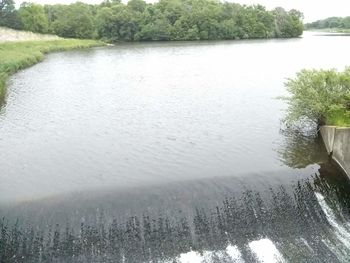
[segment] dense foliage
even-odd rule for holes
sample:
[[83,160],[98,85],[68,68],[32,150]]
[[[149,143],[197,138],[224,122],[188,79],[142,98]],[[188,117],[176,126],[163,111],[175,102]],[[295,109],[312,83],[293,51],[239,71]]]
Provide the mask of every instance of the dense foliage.
[[341,72],[334,70],[303,70],[297,74],[296,79],[289,79],[286,85],[288,92],[292,95],[289,97],[285,97],[289,105],[286,121],[290,123],[305,119],[314,121],[320,125],[325,124],[343,126],[350,126],[350,67]]
[[269,38],[278,37],[286,38],[299,36],[303,33],[302,14],[295,10],[287,11],[282,8],[276,8],[270,12],[260,5],[248,6],[213,0],[162,0],[153,4],[148,4],[143,0],[130,0],[126,5],[117,0],[106,0],[98,5],[90,5],[79,2],[68,5],[55,4],[43,6],[31,3],[23,3],[17,11],[12,0],[0,0],[0,25],[18,28],[41,33],[52,33],[63,37],[78,38],[101,38],[111,41],[139,41],[162,40],[202,40],[225,39]]
[[0,26],[4,26],[9,27],[16,29],[20,29],[22,26],[17,15],[17,11],[15,8],[15,4],[13,0],[0,0]]
[[350,29],[350,16],[348,17],[343,18],[341,17],[332,17],[325,19],[316,21],[311,23],[305,24],[305,28],[308,29]]
[[18,15],[21,23],[23,27],[23,29],[30,31],[41,33],[46,33],[48,30],[48,20],[43,7],[40,5],[32,3],[28,3],[24,2],[18,12]]

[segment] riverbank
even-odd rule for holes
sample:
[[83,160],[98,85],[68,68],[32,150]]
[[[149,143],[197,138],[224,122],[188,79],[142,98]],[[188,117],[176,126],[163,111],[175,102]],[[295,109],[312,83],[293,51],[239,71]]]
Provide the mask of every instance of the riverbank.
[[60,39],[56,40],[40,40],[34,41],[12,42],[8,42],[0,43],[0,98],[4,97],[6,90],[6,81],[10,75],[20,70],[39,62],[43,59],[45,54],[52,52],[59,51],[65,51],[75,49],[95,47],[104,45],[102,41],[92,40],[66,39]]

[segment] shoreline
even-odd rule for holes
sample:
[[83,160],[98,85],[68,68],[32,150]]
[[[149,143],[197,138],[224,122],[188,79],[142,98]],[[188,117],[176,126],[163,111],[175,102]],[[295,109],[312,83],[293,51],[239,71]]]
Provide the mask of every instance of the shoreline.
[[12,42],[14,41],[0,42],[0,55],[1,59],[0,64],[0,104],[5,99],[6,93],[6,83],[9,77],[20,70],[27,68],[43,60],[45,56],[45,54],[62,51],[67,51],[77,49],[83,49],[107,45],[104,42],[96,40],[67,39],[58,39],[56,40],[45,40],[23,41]]
[[[100,40],[74,39],[56,38],[45,38],[41,39],[39,38],[34,40],[28,39],[19,39],[15,41],[11,40],[0,41],[0,57],[5,59],[0,62],[0,105],[1,105],[6,95],[6,83],[9,77],[18,71],[29,67],[43,60],[45,55],[46,54],[55,52],[66,51],[77,49],[82,49],[103,46],[115,46],[119,44],[151,43],[182,42],[195,42],[218,41],[229,41],[270,40],[280,40],[293,39],[291,38],[278,38],[274,37],[270,38],[256,38],[238,39],[198,40],[194,40],[180,41],[176,40],[158,41],[139,41],[123,42],[125,41],[111,43]],[[293,38],[297,39],[303,36],[293,37]],[[41,35],[45,37],[50,35]]]

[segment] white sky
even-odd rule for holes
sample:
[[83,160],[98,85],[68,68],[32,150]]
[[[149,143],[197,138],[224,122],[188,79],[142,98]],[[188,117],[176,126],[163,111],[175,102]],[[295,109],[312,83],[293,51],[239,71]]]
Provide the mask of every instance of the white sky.
[[[309,0],[294,0],[296,1],[288,0],[227,0],[230,2],[234,2],[242,4],[261,4],[265,6],[269,9],[280,6],[286,9],[297,9],[303,12],[305,17],[305,22],[311,22],[320,19],[326,18],[332,16],[350,16],[350,0]],[[44,4],[66,3],[64,4],[75,2],[75,0],[26,0],[26,1],[30,2],[34,2]],[[102,2],[102,0],[79,0],[87,3],[98,3]],[[25,0],[14,0],[18,5]],[[157,0],[145,0],[148,2],[154,2]],[[123,0],[123,2],[127,2],[127,0]]]

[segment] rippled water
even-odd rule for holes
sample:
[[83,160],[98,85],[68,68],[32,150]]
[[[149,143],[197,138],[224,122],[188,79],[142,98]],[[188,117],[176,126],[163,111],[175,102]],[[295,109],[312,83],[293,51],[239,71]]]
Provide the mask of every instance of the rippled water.
[[318,138],[281,130],[284,103],[274,98],[285,94],[284,81],[303,68],[343,68],[348,62],[347,52],[350,42],[350,37],[318,36],[307,34],[303,39],[277,40],[131,44],[105,48],[52,54],[40,63],[11,77],[6,102],[0,110],[0,218],[0,262],[188,262],[347,262],[350,257],[350,183],[329,161],[323,145]]

